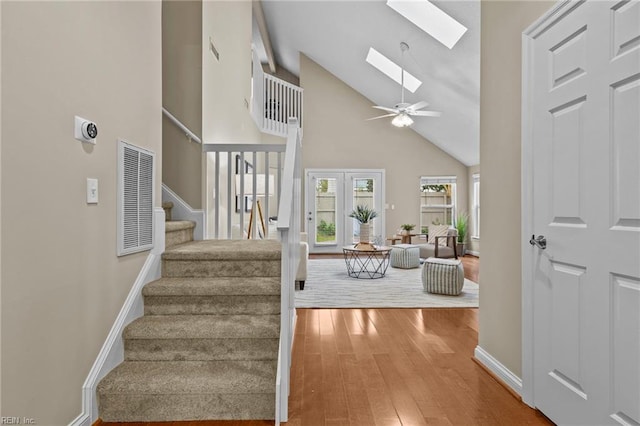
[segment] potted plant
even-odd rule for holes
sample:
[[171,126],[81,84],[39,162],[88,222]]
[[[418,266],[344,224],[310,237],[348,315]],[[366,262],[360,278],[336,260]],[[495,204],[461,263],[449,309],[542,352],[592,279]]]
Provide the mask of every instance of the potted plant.
[[375,210],[366,205],[357,205],[355,209],[349,214],[349,217],[356,219],[360,225],[359,240],[360,244],[370,244],[370,221],[375,218],[378,214]]
[[460,213],[457,217],[456,225],[457,233],[457,251],[459,256],[464,256],[465,252],[465,245],[468,228],[468,217],[467,213]]
[[404,236],[410,235],[411,231],[415,228],[415,225],[413,224],[402,224],[401,227],[402,230],[401,235],[406,235]]

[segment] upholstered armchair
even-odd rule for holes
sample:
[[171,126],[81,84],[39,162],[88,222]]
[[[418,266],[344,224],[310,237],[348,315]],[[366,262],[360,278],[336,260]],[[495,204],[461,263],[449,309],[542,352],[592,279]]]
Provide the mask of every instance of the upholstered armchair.
[[420,252],[420,258],[426,259],[430,257],[443,258],[458,258],[456,246],[457,234],[457,230],[446,225],[431,225],[429,228],[429,238],[427,244],[418,244]]

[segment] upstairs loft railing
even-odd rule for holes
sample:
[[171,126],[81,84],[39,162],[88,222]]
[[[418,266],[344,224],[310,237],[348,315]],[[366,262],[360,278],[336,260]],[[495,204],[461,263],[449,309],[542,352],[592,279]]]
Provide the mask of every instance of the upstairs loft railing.
[[288,120],[291,116],[296,119],[301,128],[303,116],[303,89],[295,85],[266,73],[262,69],[260,62],[254,54],[253,67],[253,88],[252,117],[262,132],[279,136],[286,137],[288,130]]
[[264,73],[263,78],[265,102],[262,127],[263,131],[269,133],[277,135],[285,135],[287,131],[287,117],[296,117],[300,123],[302,119],[303,95],[303,89],[271,75]]
[[[276,384],[276,425],[288,420],[288,400],[290,380],[291,354],[295,321],[295,309],[294,304],[295,278],[300,256],[301,206],[301,133],[297,119],[292,117],[287,126],[287,145],[235,144],[205,144],[202,149],[212,157],[208,161],[213,161],[213,186],[211,190],[214,202],[213,208],[214,224],[213,234],[215,238],[232,238],[232,228],[237,224],[243,228],[247,227],[245,219],[246,207],[250,208],[249,215],[257,211],[259,199],[264,200],[264,212],[270,212],[269,199],[273,196],[277,205],[276,236],[282,243],[281,268],[281,327],[278,366]],[[273,237],[272,235],[261,235],[259,221],[254,220],[247,229],[253,231],[250,238]]]

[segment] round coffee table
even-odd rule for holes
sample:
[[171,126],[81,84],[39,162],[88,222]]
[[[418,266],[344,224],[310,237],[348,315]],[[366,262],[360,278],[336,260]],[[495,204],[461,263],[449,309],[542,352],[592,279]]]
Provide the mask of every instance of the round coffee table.
[[343,253],[349,276],[354,278],[375,279],[384,277],[389,264],[391,247],[385,246],[378,246],[373,249],[362,249],[352,245],[343,247]]

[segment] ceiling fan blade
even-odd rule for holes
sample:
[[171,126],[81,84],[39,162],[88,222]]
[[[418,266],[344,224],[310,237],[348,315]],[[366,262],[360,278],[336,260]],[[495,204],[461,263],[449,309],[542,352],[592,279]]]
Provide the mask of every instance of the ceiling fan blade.
[[437,111],[417,111],[409,113],[409,115],[416,116],[422,116],[439,117],[443,114],[442,113]]
[[428,102],[424,101],[421,101],[407,107],[407,110],[411,110],[416,111],[429,105]]
[[397,115],[398,114],[393,113],[389,113],[391,114],[388,114],[371,118],[367,119],[366,120],[366,121],[375,120],[377,119],[389,117]]
[[378,105],[372,107],[374,108],[389,112],[396,114],[400,112],[398,110],[394,108],[390,108],[382,106],[376,106]]

